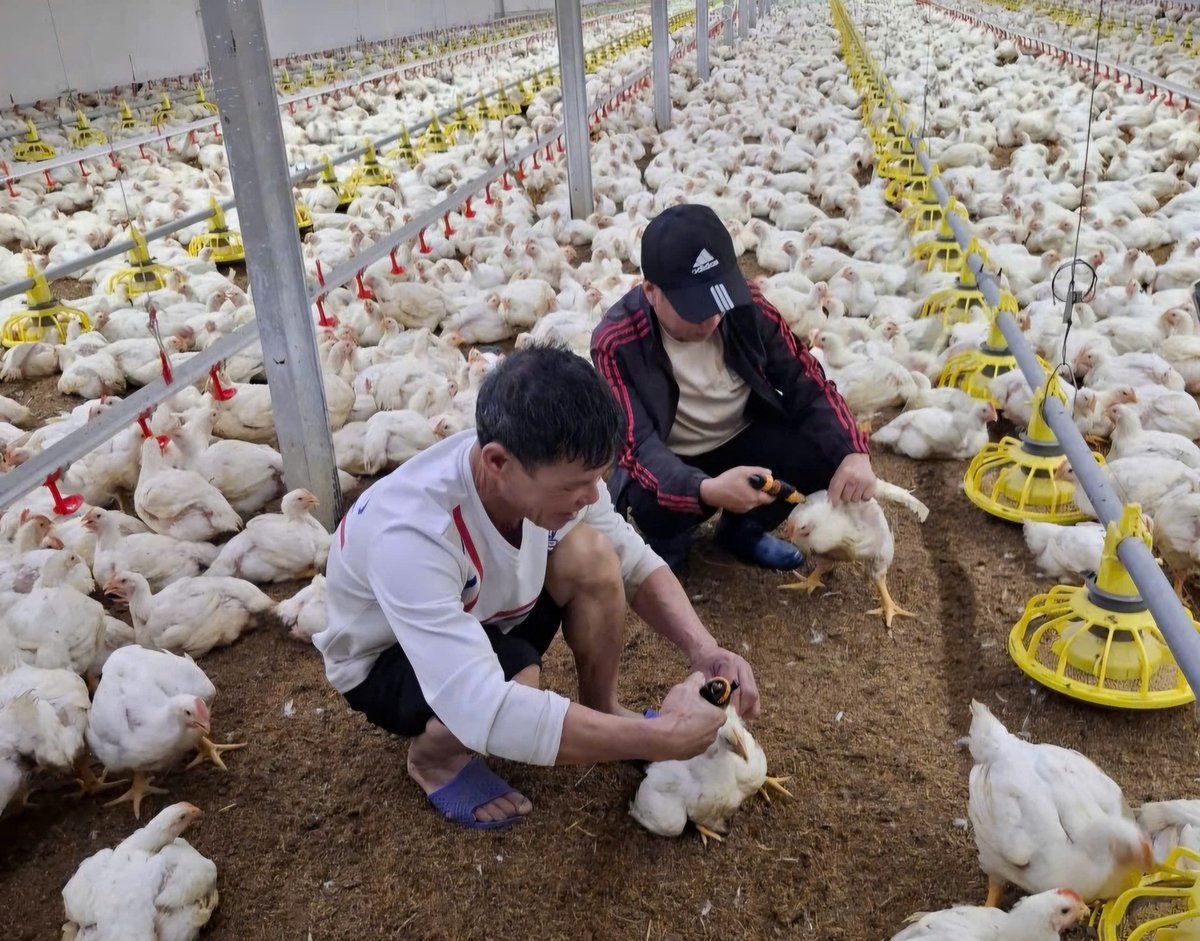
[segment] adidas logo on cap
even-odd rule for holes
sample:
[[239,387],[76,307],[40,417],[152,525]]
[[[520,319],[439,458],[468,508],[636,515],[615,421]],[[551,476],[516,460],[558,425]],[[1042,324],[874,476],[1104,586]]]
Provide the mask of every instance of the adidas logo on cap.
[[702,249],[695,261],[691,270],[692,275],[697,275],[718,265],[719,263],[706,249]]

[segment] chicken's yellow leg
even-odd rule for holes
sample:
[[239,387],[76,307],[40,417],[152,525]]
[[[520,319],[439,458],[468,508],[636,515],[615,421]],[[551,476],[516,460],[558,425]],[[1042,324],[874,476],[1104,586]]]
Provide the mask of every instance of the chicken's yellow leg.
[[122,780],[114,781],[106,781],[106,770],[98,777],[93,772],[89,755],[85,751],[75,760],[74,769],[76,776],[76,782],[79,786],[80,792],[78,796],[90,795],[110,789],[126,782]]
[[810,595],[818,588],[824,587],[823,577],[831,571],[834,566],[832,562],[822,559],[814,560],[814,570],[805,577],[796,576],[795,581],[791,583],[778,586],[782,589],[793,590],[803,590]]
[[696,822],[695,826],[701,837],[703,846],[707,846],[707,841],[710,838],[718,842],[723,842],[723,836]]
[[150,785],[151,776],[143,772],[134,771],[130,788],[122,795],[102,805],[107,807],[128,801],[132,803],[135,819],[140,819],[140,805],[143,798],[149,794],[167,794],[168,790]]
[[783,786],[783,782],[790,780],[790,777],[779,778],[767,776],[759,790],[759,794],[766,800],[768,804],[772,803],[770,795],[771,791],[784,795],[790,798],[794,796]]
[[1004,889],[1003,883],[999,883],[989,877],[987,898],[985,902],[985,907],[993,908],[999,906]]
[[889,632],[891,628],[893,620],[896,616],[907,617],[916,617],[913,613],[899,607],[893,600],[887,587],[885,575],[881,575],[876,580],[875,584],[881,600],[881,606],[866,613],[873,615],[882,615]]
[[205,735],[198,743],[198,752],[195,758],[186,766],[185,770],[189,770],[207,759],[222,770],[228,770],[220,755],[226,751],[237,750],[246,747],[247,743],[225,744],[217,744],[212,741]]

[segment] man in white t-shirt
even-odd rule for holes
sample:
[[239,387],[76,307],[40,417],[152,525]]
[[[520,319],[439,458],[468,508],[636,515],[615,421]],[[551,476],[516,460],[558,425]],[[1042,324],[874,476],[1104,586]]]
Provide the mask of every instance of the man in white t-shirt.
[[[328,627],[314,638],[333,686],[374,724],[411,739],[408,772],[444,817],[468,827],[508,827],[530,811],[530,802],[491,771],[476,753],[544,765],[687,758],[707,749],[725,717],[699,695],[705,678],[721,675],[741,685],[732,704],[749,719],[759,712],[753,671],[742,657],[721,647],[703,626],[673,573],[613,509],[602,478],[623,438],[622,418],[615,399],[587,361],[561,349],[533,348],[512,354],[489,375],[478,393],[475,430],[452,435],[365,490],[336,528],[327,568]],[[617,699],[617,681],[626,604],[683,653],[694,673],[668,693],[654,718],[622,708]],[[541,657],[560,628],[578,669],[578,702],[539,687]]]

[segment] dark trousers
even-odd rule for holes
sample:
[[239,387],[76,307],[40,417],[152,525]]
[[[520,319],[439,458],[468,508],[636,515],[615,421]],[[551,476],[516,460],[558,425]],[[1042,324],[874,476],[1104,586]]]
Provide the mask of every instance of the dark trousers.
[[[776,478],[784,480],[806,494],[827,488],[839,462],[831,463],[813,447],[805,430],[803,418],[791,419],[774,414],[754,418],[750,426],[725,444],[707,453],[682,457],[685,463],[714,477],[733,467],[747,465],[768,468]],[[617,508],[628,506],[638,527],[648,540],[663,539],[676,536],[710,518],[717,510],[703,505],[699,514],[675,511],[659,504],[654,493],[629,480]],[[744,516],[765,533],[773,530],[786,519],[793,507],[783,500],[753,510]]]

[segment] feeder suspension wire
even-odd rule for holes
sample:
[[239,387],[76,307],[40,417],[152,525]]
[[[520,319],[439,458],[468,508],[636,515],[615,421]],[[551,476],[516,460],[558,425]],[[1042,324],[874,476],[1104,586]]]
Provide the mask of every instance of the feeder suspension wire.
[[[1090,263],[1079,259],[1078,252],[1086,204],[1088,163],[1094,116],[1094,102],[1099,73],[1098,64],[1104,0],[1099,0],[1096,24],[1096,31],[1083,160],[1081,169],[1079,206],[1077,212],[1077,226],[1071,260],[1060,267],[1052,277],[1052,294],[1059,299],[1054,289],[1054,280],[1061,271],[1069,266],[1069,280],[1064,310],[1065,329],[1060,349],[1059,363],[1053,368],[1047,378],[1043,404],[1049,393],[1054,376],[1063,374],[1074,390],[1071,403],[1071,414],[1075,414],[1078,386],[1074,370],[1067,362],[1068,341],[1073,323],[1072,312],[1075,301],[1090,297],[1097,284],[1098,274]],[[1075,270],[1080,263],[1087,268],[1091,276],[1090,287],[1082,294],[1077,293]]]

